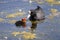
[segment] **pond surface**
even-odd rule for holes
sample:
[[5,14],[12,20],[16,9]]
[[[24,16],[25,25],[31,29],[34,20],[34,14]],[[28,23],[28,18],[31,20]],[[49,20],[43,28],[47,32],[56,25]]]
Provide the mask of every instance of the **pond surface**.
[[[50,11],[49,11],[51,8],[54,8],[57,9],[58,11],[60,11],[60,6],[59,5],[53,5],[53,6],[48,5],[48,3],[45,3],[45,4],[38,4],[38,3],[34,2],[30,4],[28,1],[27,2],[23,0],[0,0],[0,17],[1,19],[0,19],[0,40],[60,40],[60,15],[57,16],[54,16],[54,18],[53,19],[50,19],[48,17],[49,14],[50,14]],[[28,20],[27,23],[26,22],[27,26],[24,28],[23,27],[16,27],[15,24],[13,22],[10,22],[12,20],[14,21],[14,20],[17,20],[17,21],[23,18],[23,17],[26,17],[28,15],[28,12],[30,9],[35,9],[37,5],[38,6],[38,5],[41,6],[42,9],[43,9],[44,12],[45,12],[45,16],[47,16],[43,23],[39,23],[37,24],[37,27],[36,29],[35,32],[33,32],[33,34],[36,34],[36,38],[33,39],[26,39],[22,37],[22,35],[20,34],[19,35],[15,36],[12,34],[13,32],[24,32],[24,31],[27,32],[27,33],[30,32],[29,27],[31,27],[31,22]],[[13,18],[10,18],[8,17],[7,19],[6,16],[10,14],[14,14],[17,13],[18,14],[19,13],[19,10],[21,11],[21,8],[23,13],[22,13],[23,15],[20,16],[20,15],[15,16]],[[18,12],[18,13],[17,12]],[[27,37],[27,36],[26,37]]]

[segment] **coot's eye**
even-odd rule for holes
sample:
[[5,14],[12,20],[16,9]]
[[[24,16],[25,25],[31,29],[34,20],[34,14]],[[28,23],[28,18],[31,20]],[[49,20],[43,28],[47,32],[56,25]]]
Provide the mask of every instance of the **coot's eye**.
[[33,12],[31,12],[30,15],[33,15]]

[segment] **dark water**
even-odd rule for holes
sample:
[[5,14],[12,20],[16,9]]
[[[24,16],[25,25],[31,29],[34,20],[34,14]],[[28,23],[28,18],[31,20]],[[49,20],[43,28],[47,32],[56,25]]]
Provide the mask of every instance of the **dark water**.
[[[31,22],[29,21],[27,21],[26,25],[27,23],[27,27],[25,29],[21,27],[19,28],[18,29],[15,25],[8,22],[10,20],[19,20],[25,16],[27,16],[28,12],[28,10],[36,8],[37,5],[41,6],[44,12],[45,12],[45,16],[49,15],[50,13],[48,9],[55,8],[59,10],[60,12],[60,7],[59,9],[60,6],[58,5],[51,6],[46,3],[45,4],[41,4],[41,5],[35,2],[34,2],[31,4],[27,2],[25,2],[21,0],[1,0],[0,3],[0,18],[3,18],[5,20],[2,22],[0,22],[0,40],[25,40],[27,40],[21,37],[16,37],[11,34],[12,32],[17,31],[18,32],[19,31],[20,32],[25,31],[30,32],[28,29],[28,27],[31,27]],[[37,26],[36,31],[33,33],[35,33],[37,38],[31,40],[60,40],[60,16],[56,17],[55,17],[51,20],[47,18],[45,20],[43,23],[38,23]],[[22,9],[26,14],[23,16],[18,16],[14,18],[7,18],[5,17],[6,15],[14,13],[19,11],[19,9]],[[7,36],[7,39],[6,38]]]

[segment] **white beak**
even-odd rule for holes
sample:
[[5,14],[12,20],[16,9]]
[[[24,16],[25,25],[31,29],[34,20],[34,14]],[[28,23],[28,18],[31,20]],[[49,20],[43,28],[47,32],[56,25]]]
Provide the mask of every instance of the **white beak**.
[[29,19],[30,15],[31,14],[28,14],[27,19]]

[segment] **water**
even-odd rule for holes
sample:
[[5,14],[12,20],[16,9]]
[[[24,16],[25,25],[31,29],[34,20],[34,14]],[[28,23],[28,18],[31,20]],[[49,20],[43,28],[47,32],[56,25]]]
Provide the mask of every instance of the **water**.
[[[19,27],[21,28],[17,28],[14,23],[10,23],[9,20],[11,21],[12,20],[19,20],[24,17],[28,15],[28,11],[31,9],[35,9],[37,5],[40,5],[45,13],[45,16],[49,15],[50,13],[48,9],[55,8],[59,10],[60,11],[59,7],[60,7],[59,5],[57,5],[51,6],[47,4],[43,4],[41,5],[35,2],[34,1],[31,5],[28,1],[26,2],[25,2],[21,0],[1,0],[0,3],[0,18],[4,19],[4,21],[0,22],[0,40],[29,40],[27,39],[24,39],[21,34],[20,36],[16,35],[18,36],[14,36],[10,33],[15,32],[23,32],[24,31],[29,32],[31,31],[27,28],[30,27],[31,27],[31,22],[28,20],[26,24],[27,24],[27,27],[25,28]],[[60,16],[56,17],[52,18],[54,19],[48,19],[47,17],[43,23],[38,23],[37,26],[36,31],[33,33],[36,34],[36,38],[34,39],[29,39],[30,40],[60,40]],[[14,14],[15,12],[19,12],[19,9],[21,9],[25,12],[24,16],[19,16],[12,18],[7,18],[5,17],[9,14],[13,14],[12,13]]]

